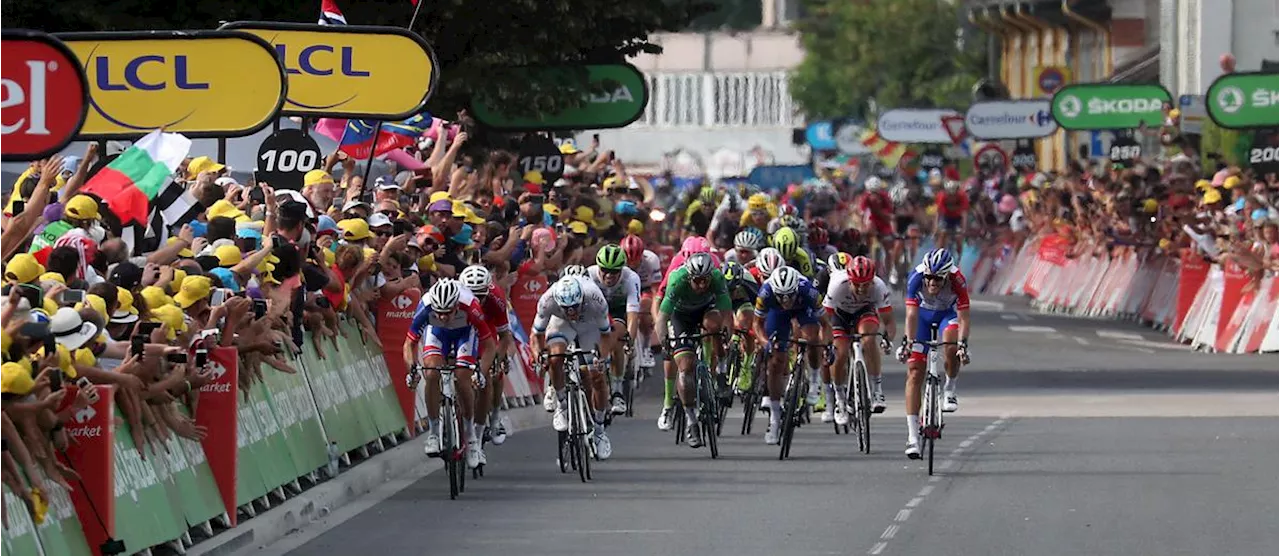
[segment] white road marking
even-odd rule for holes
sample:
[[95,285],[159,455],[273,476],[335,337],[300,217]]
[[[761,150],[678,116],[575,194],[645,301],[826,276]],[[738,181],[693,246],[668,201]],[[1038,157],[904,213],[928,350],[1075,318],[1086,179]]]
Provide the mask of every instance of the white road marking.
[[[924,501],[936,488],[932,483],[940,482],[944,476],[940,473],[936,473],[928,478],[928,483],[922,487],[916,496],[908,500],[904,505],[895,515],[891,523],[884,531],[880,537],[880,541],[873,544],[867,553],[874,556],[882,553],[888,547],[888,541],[893,539],[913,514],[913,509],[919,507]],[[952,467],[963,452],[973,446],[985,434],[993,430],[1007,421],[1011,414],[1005,414],[981,430],[961,442],[959,446],[952,451],[952,457],[941,462],[938,469],[943,470]]]
[[1041,333],[1048,334],[1057,332],[1055,328],[1044,326],[1022,325],[1010,325],[1009,328],[1011,332],[1030,333]]
[[1192,351],[1191,346],[1177,343],[1156,341],[1120,339],[1119,342],[1134,346],[1176,351]]
[[1005,313],[1000,315],[1003,320],[1009,320],[1013,321],[1020,320],[1018,316],[1013,314],[1009,314]]
[[970,300],[970,309],[978,309],[996,311],[1002,311],[1006,308],[1004,302],[981,300]]
[[1137,333],[1110,329],[1096,330],[1096,335],[1103,338],[1132,340],[1143,340],[1144,338],[1141,334]]
[[1081,345],[1086,345],[1084,346],[1090,345],[1090,342],[1086,339],[1082,337],[1078,336],[1073,336],[1074,340]]
[[1155,350],[1149,348],[1137,346],[1125,345],[1118,346],[1119,347],[1125,349],[1142,352],[1148,354],[1156,354]]

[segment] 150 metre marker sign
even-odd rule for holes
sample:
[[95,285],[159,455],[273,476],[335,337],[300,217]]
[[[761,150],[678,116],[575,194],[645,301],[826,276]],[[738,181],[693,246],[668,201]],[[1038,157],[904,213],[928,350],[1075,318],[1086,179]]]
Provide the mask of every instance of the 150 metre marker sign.
[[1280,73],[1236,73],[1223,75],[1213,82],[1204,98],[1208,115],[1218,126],[1229,129],[1264,127],[1274,128],[1280,124]]
[[1163,107],[1173,99],[1169,92],[1159,85],[1142,85],[1094,83],[1065,86],[1055,94],[1051,103],[1051,113],[1060,126],[1067,130],[1101,130],[1138,128],[1143,124],[1154,127],[1162,124],[1164,118]]

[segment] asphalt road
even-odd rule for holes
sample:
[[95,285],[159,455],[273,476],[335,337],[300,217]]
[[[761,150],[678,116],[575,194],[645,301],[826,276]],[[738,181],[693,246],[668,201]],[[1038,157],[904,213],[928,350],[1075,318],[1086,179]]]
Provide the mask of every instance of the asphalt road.
[[712,461],[706,449],[691,450],[654,426],[659,399],[653,383],[638,418],[615,421],[613,459],[595,466],[596,480],[586,485],[555,467],[554,435],[548,427],[514,434],[504,446],[490,448],[487,478],[468,482],[465,494],[450,502],[446,477],[437,472],[366,504],[344,521],[300,532],[260,553],[303,555],[362,554],[572,555],[937,554],[1029,555],[1130,554],[1277,554],[1277,366],[1275,356],[1205,355],[1169,343],[1161,333],[1127,324],[1029,314],[1024,303],[1003,298],[975,304],[974,363],[960,375],[960,412],[949,416],[944,438],[939,441],[939,474],[930,479],[921,464],[903,457],[902,366],[894,362],[885,367],[889,411],[873,419],[873,454],[859,455],[855,440],[816,423],[798,430],[790,461],[777,461],[777,447],[763,445],[762,433],[740,438],[734,416],[721,439],[722,460]]

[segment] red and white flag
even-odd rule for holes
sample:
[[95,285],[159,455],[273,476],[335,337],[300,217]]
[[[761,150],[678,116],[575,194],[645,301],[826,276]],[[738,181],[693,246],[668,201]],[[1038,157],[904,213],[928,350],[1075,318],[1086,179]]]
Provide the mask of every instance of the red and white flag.
[[322,25],[347,25],[346,19],[337,5],[335,0],[322,0],[322,13],[318,23]]

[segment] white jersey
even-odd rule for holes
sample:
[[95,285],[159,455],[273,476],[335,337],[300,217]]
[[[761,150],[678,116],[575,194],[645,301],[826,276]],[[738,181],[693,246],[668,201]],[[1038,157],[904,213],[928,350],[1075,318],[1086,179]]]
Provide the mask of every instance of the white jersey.
[[829,281],[826,294],[822,303],[824,308],[834,309],[844,313],[855,314],[868,310],[879,311],[891,307],[890,290],[879,277],[874,277],[872,284],[865,296],[858,296],[850,280],[847,272],[834,272],[829,274]]
[[640,280],[640,284],[642,288],[648,288],[661,282],[663,270],[660,259],[654,252],[646,249],[643,252],[641,261],[639,267],[636,271]]
[[611,324],[608,312],[607,302],[600,288],[596,286],[593,280],[579,276],[573,276],[578,282],[583,294],[583,301],[576,320],[568,319],[565,311],[555,300],[555,294],[559,288],[559,282],[557,282],[543,294],[539,300],[533,326],[534,331],[540,333],[545,332],[552,318],[571,323],[575,326],[582,324],[590,324],[598,326],[602,332],[610,330]]
[[603,294],[610,308],[624,308],[626,313],[640,313],[640,276],[630,268],[624,267],[618,281],[611,287],[606,286],[598,265],[592,265],[588,270],[588,275]]

